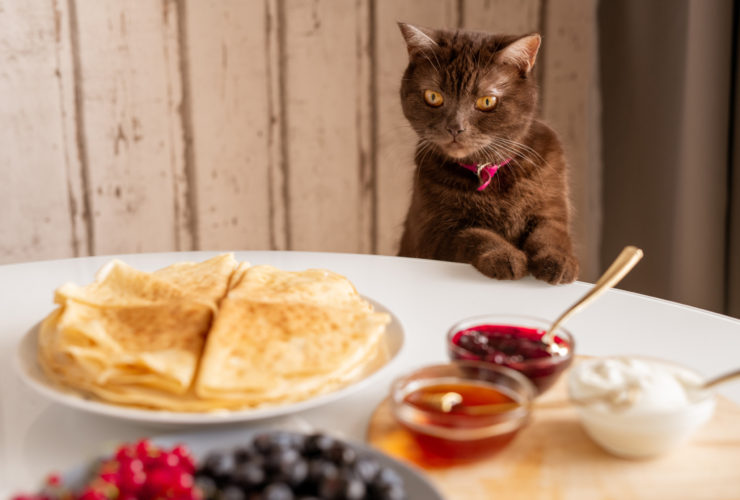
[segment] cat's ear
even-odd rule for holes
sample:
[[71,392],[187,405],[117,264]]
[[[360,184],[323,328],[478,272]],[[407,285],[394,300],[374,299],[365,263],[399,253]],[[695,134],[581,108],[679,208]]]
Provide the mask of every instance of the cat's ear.
[[513,42],[500,51],[497,57],[497,62],[511,64],[518,68],[522,74],[526,74],[533,68],[541,42],[541,38],[539,34],[532,34],[521,38]]
[[419,52],[431,49],[437,46],[437,43],[434,38],[435,32],[431,29],[414,26],[410,24],[399,22],[398,25],[406,42],[409,56],[412,56]]

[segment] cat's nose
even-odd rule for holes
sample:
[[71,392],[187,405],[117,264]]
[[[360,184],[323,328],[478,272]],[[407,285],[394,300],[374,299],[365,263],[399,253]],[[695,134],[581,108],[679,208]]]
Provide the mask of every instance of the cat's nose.
[[454,125],[452,126],[448,126],[447,128],[448,132],[452,135],[453,139],[455,138],[462,133],[465,129],[458,125]]

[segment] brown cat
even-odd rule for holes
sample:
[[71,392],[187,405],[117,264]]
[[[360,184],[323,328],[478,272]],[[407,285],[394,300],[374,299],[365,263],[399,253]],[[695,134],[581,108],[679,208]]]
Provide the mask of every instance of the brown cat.
[[552,284],[573,282],[578,273],[578,263],[573,253],[569,228],[569,207],[566,163],[561,145],[554,131],[535,118],[537,89],[531,73],[541,41],[538,33],[522,37],[489,35],[475,32],[436,30],[398,23],[408,47],[409,61],[401,85],[402,110],[419,137],[415,155],[416,167],[412,200],[405,222],[399,255],[470,263],[487,276],[499,279],[518,279],[529,273]]

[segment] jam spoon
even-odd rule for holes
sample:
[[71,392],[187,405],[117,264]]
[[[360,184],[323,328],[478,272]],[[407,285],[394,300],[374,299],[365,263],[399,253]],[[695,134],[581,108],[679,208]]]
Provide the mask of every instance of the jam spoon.
[[[590,290],[581,299],[566,310],[551,326],[541,339],[547,346],[549,352],[560,355],[560,347],[555,340],[555,330],[571,316],[592,302],[607,290],[615,286],[643,257],[643,251],[635,246],[626,246]],[[462,396],[455,392],[448,392],[429,400],[430,404],[434,405],[446,413],[462,402]],[[507,404],[502,404],[497,406],[503,406]]]
[[626,246],[606,271],[602,275],[592,288],[583,297],[564,312],[551,326],[542,338],[542,342],[548,345],[548,349],[552,352],[559,352],[559,347],[554,340],[555,332],[559,326],[575,313],[579,311],[592,302],[606,291],[616,285],[640,260],[643,256],[643,251],[637,247],[631,246]]

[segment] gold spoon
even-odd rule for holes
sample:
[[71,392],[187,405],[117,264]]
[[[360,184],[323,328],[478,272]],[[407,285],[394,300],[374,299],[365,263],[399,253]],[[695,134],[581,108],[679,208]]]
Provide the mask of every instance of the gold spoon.
[[607,290],[615,286],[639,261],[643,256],[643,251],[637,247],[631,246],[626,246],[606,271],[602,275],[591,290],[562,314],[556,320],[541,339],[543,343],[547,344],[550,351],[555,353],[559,352],[560,346],[554,341],[555,333],[558,327],[574,314],[582,309],[593,301]]
[[727,373],[709,379],[702,384],[697,388],[704,390],[715,386],[735,379],[740,377],[740,369],[736,369]]
[[[641,391],[637,385],[631,385],[627,387],[614,390],[602,395],[581,399],[573,401],[580,404],[588,404],[592,402],[601,401],[605,402],[610,405],[612,409],[619,411],[631,407],[635,402]],[[716,386],[730,381],[740,377],[740,368],[712,378],[694,386],[685,387],[690,391],[697,391],[701,392]]]
[[[616,285],[639,261],[643,256],[643,250],[633,246],[626,246],[610,266],[602,275],[591,290],[562,314],[556,320],[542,338],[542,342],[548,346],[548,350],[553,353],[560,353],[560,347],[554,340],[555,332],[559,326],[571,316],[592,302],[607,290]],[[455,392],[448,392],[439,396],[436,404],[445,413],[449,412],[455,406],[462,402],[462,396]],[[470,408],[480,408],[483,413],[486,406],[501,407],[501,411],[509,411],[515,403],[503,403],[495,405],[482,405]],[[487,411],[499,412],[491,409]],[[435,404],[431,399],[430,403]],[[510,405],[506,409],[505,405]]]
[[[514,402],[498,403],[469,406],[464,406],[458,411],[470,415],[488,415],[512,411],[523,406],[531,406],[537,409],[554,409],[566,407],[572,403],[568,400],[556,400],[527,405]],[[588,404],[593,402],[602,401],[606,402],[615,409],[625,409],[633,403],[637,395],[637,388],[616,389],[608,393],[581,399],[576,402],[580,404]],[[463,402],[463,397],[457,392],[451,391],[443,393],[425,395],[422,400],[425,405],[438,409],[445,413],[449,413],[454,408]]]
[[[632,406],[640,393],[639,387],[635,386],[616,389],[600,395],[574,400],[573,402],[583,405],[601,401],[607,404],[615,411],[622,411]],[[463,402],[463,396],[456,392],[452,391],[439,394],[427,394],[423,399],[423,403],[447,413]],[[522,406],[518,403],[512,402],[508,403],[501,403],[471,406],[466,406],[461,409],[464,414],[477,415],[503,413],[514,410]],[[740,368],[712,378],[692,388],[693,389],[702,391],[730,381],[740,377]],[[537,409],[545,409],[562,408],[572,403],[567,400],[556,400],[545,402],[539,402],[532,406]]]
[[[424,404],[435,409],[438,409],[445,413],[449,413],[453,408],[459,405],[463,402],[462,394],[452,391],[442,393],[426,394],[421,398]],[[518,408],[521,404],[508,402],[510,403],[499,403],[470,406],[465,406],[461,408],[462,412],[468,414],[503,413]]]

